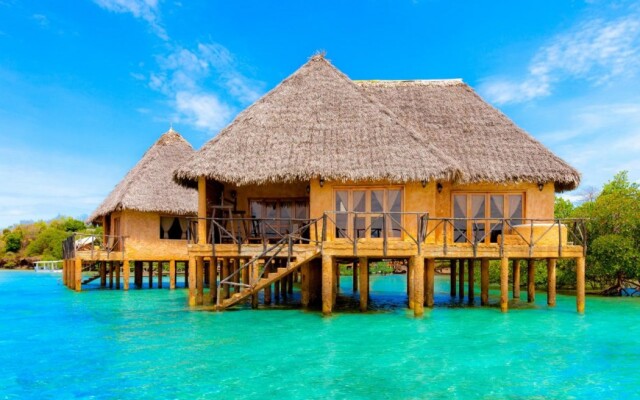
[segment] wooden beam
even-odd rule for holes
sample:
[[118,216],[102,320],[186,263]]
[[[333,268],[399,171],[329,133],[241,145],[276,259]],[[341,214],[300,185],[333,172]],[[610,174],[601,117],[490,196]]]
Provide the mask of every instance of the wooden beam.
[[412,269],[416,270],[413,275],[414,279],[412,284],[414,293],[414,302],[413,307],[415,317],[421,317],[424,313],[424,299],[425,295],[424,288],[424,280],[425,268],[423,258],[419,256],[412,256],[409,261]]
[[426,263],[425,286],[426,297],[425,301],[427,307],[432,308],[434,305],[434,299],[435,277],[435,259],[430,258],[426,259]]
[[512,295],[514,299],[520,299],[520,284],[521,278],[520,259],[513,259],[512,262],[513,285],[512,288]]
[[323,314],[328,315],[332,314],[333,306],[333,296],[334,291],[335,279],[335,275],[333,265],[333,259],[331,256],[322,254],[322,310]]
[[196,305],[204,305],[204,257],[199,256],[195,258],[196,260]]
[[148,285],[149,289],[152,289],[153,287],[153,270],[154,270],[153,266],[153,262],[149,261],[148,263],[147,261],[148,271]]
[[188,262],[187,269],[189,273],[188,284],[188,298],[189,306],[196,306],[197,303],[196,298],[196,291],[197,293],[196,284],[196,261],[195,257],[190,257]]
[[557,260],[553,258],[549,258],[547,261],[547,303],[549,307],[556,307],[556,266]]
[[163,279],[164,265],[164,261],[158,261],[158,269],[157,276],[158,288],[161,289],[163,288]]
[[198,178],[198,229],[198,244],[207,244],[206,232],[207,234],[207,225],[206,221],[207,213],[207,202],[206,179],[203,175]]
[[130,264],[129,260],[125,258],[123,261],[123,290],[127,291],[129,290],[130,276]]
[[472,259],[468,259],[468,302],[470,305],[474,304],[475,290],[474,292],[475,279],[474,272],[475,259],[470,258]]
[[171,290],[175,289],[176,285],[176,261],[174,260],[170,260],[169,263],[169,270],[170,288]]
[[508,259],[506,256],[501,258],[500,271],[500,307],[502,312],[508,312],[508,282],[509,270]]
[[464,291],[465,293],[464,286],[465,281],[464,276],[465,275],[464,268],[464,259],[459,259],[458,262],[458,271],[459,275],[458,280],[459,278],[458,287],[458,295],[460,300],[464,299]]
[[115,286],[119,291],[120,287],[120,283],[121,267],[121,263],[119,262],[114,262],[115,274],[116,286]]
[[77,257],[75,260],[74,271],[74,290],[80,292],[82,289],[82,268],[83,264],[81,258]]
[[359,258],[357,263],[358,265],[357,269],[359,274],[359,294],[360,312],[366,312],[368,308],[369,292],[369,260],[365,257]]
[[528,303],[534,303],[535,301],[535,259],[528,259],[527,268],[527,299]]
[[[209,261],[209,271],[208,269],[209,275],[209,300],[211,304],[216,304],[217,294],[217,258],[211,257]],[[245,269],[245,276],[247,271]]]
[[450,294],[451,298],[456,296],[456,291],[457,287],[456,280],[457,271],[456,266],[457,268],[457,263],[455,259],[451,259],[453,260],[450,260]]
[[489,269],[490,261],[486,258],[482,258],[481,261],[481,305],[485,306],[489,304],[489,297],[488,293],[489,287]]
[[584,313],[585,309],[585,257],[576,258],[576,305],[578,313]]

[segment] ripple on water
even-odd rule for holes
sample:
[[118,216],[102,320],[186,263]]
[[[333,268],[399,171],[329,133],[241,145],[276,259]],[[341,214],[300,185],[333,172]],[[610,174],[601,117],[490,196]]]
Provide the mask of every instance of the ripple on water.
[[[547,310],[543,293],[538,295],[536,307],[516,307],[504,315],[494,307],[470,307],[448,296],[448,279],[437,277],[436,307],[417,320],[406,308],[405,276],[371,277],[371,313],[356,312],[360,300],[350,290],[351,278],[343,277],[336,315],[328,318],[299,308],[299,294],[278,307],[220,313],[188,311],[184,290],[133,290],[126,292],[99,290],[77,293],[66,290],[55,276],[21,272],[0,272],[0,370],[0,397],[13,398],[244,398],[406,398],[632,398],[640,396],[640,351],[639,299],[588,298],[586,316],[576,315],[574,297],[558,295],[558,307]],[[498,292],[491,292],[491,301],[497,304]]]

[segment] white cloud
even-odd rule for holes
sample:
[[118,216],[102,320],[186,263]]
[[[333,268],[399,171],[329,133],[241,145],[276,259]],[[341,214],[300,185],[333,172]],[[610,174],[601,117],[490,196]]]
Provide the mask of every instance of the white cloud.
[[554,86],[564,80],[582,79],[596,85],[607,83],[613,78],[623,75],[634,76],[640,68],[640,13],[633,11],[628,14],[612,20],[607,20],[600,18],[589,19],[578,24],[566,32],[555,36],[535,53],[524,76],[520,78],[494,77],[486,79],[480,86],[480,91],[491,101],[497,104],[518,103],[549,95],[553,92]]
[[187,122],[201,129],[215,131],[221,129],[229,120],[233,112],[231,107],[221,102],[219,98],[212,94],[203,93],[201,94],[184,91],[176,92],[175,99],[177,110],[185,117]]
[[112,12],[119,13],[130,13],[136,18],[142,19],[147,22],[157,36],[164,40],[168,40],[169,38],[165,30],[160,23],[158,4],[157,0],[94,0],[95,3],[101,7]]
[[238,108],[250,104],[260,96],[263,84],[246,77],[241,73],[233,55],[222,45],[215,43],[200,43],[192,50],[176,46],[170,54],[158,57],[159,71],[153,72],[149,75],[149,87],[166,95],[177,111],[177,122],[181,121],[186,122],[201,130],[215,132],[227,124]]
[[49,26],[49,22],[48,17],[42,14],[33,14],[31,18],[37,22],[42,28],[46,28]]

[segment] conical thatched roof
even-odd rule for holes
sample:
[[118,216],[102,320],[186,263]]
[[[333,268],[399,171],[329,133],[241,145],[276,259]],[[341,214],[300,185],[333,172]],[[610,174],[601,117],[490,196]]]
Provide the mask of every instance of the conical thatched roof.
[[507,117],[484,101],[467,85],[459,80],[443,81],[357,81],[359,86],[382,102],[407,125],[419,132],[424,139],[434,144],[457,162],[461,169],[463,181],[507,182],[511,181],[554,182],[558,191],[576,188],[580,181],[581,174],[516,125]]
[[181,163],[187,160],[194,152],[190,144],[178,133],[171,129],[160,137],[158,141],[149,149],[135,166],[113,190],[88,219],[92,222],[105,215],[117,210],[130,210],[165,213],[177,215],[188,215],[197,213],[197,191],[180,185],[173,180],[173,170]]
[[224,182],[243,184],[305,180],[320,177],[333,180],[370,180],[387,179],[398,182],[437,179],[455,179],[459,173],[458,165],[443,152],[426,141],[377,99],[367,93],[334,67],[322,56],[314,56],[296,72],[243,112],[228,126],[176,170],[176,178],[181,181],[194,181],[200,176]]

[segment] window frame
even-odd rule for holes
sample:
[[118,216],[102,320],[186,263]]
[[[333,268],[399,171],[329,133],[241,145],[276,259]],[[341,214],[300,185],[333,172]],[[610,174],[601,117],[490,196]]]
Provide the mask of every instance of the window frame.
[[[472,196],[484,195],[484,218],[485,222],[479,222],[484,225],[485,237],[483,241],[477,242],[487,244],[495,243],[498,241],[492,241],[492,236],[490,232],[492,220],[505,219],[512,219],[507,217],[510,213],[509,196],[521,196],[522,215],[519,220],[526,219],[526,191],[514,190],[516,191],[479,191],[463,190],[459,191],[451,191],[450,203],[451,217],[455,219],[455,196],[466,195],[466,214],[465,218],[472,218],[473,213],[472,200]],[[503,196],[503,201],[502,218],[491,218],[491,196]],[[459,242],[455,242],[456,228],[451,227],[452,231],[451,239],[452,243],[474,243],[473,221],[469,220],[466,224],[465,241]]]

